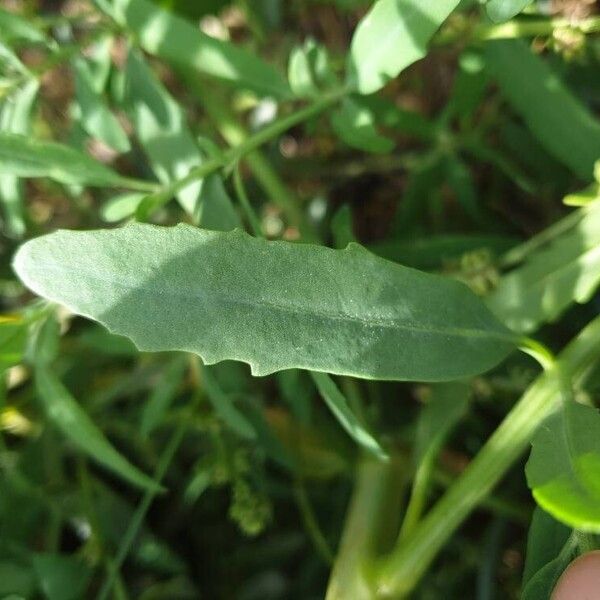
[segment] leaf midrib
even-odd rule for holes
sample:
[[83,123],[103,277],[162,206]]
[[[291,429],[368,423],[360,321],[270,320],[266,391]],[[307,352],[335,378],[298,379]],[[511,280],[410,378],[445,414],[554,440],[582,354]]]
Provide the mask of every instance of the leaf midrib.
[[[403,324],[396,320],[379,317],[374,319],[366,319],[359,316],[341,312],[336,314],[314,309],[304,310],[296,306],[279,303],[267,300],[256,302],[249,301],[244,298],[226,296],[215,292],[211,295],[217,301],[235,306],[239,305],[254,308],[258,310],[273,309],[292,315],[311,315],[317,319],[355,323],[370,327],[377,326],[383,329],[404,330],[413,333],[420,333],[451,337],[484,338],[493,339],[511,344],[515,342],[516,336],[498,331],[466,328],[443,328],[435,327],[427,328],[412,324]],[[89,279],[95,279],[103,284],[117,285],[127,290],[143,292],[152,296],[158,295],[155,288],[149,286],[139,285],[134,286],[115,278],[106,278],[78,269]],[[190,299],[197,299],[202,296],[211,299],[206,293],[193,295],[187,294],[174,288],[163,287],[161,292],[176,297]],[[62,274],[71,273],[76,269],[70,268],[62,268],[57,265],[47,265],[42,272],[51,271]]]

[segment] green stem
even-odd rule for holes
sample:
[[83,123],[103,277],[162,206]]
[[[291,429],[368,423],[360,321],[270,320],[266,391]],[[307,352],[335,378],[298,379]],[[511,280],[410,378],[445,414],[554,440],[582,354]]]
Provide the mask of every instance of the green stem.
[[394,535],[396,530],[394,523],[390,522],[390,516],[399,515],[398,505],[404,488],[405,478],[402,472],[402,463],[394,458],[388,462],[381,462],[368,457],[363,457],[358,464],[353,495],[351,499],[339,548],[326,593],[326,600],[371,600],[374,594],[369,562],[377,552],[382,540],[382,534]]
[[[468,515],[489,493],[515,461],[526,449],[539,424],[559,405],[562,393],[553,371],[540,375],[515,406],[461,476],[434,507],[411,536],[397,545],[391,554],[377,565],[377,592],[380,597],[403,597],[411,591],[428,568],[440,549]],[[592,363],[597,359],[600,352],[600,316],[587,326],[567,347],[560,355],[556,363],[557,368],[574,381],[580,383]]]
[[585,207],[571,212],[563,218],[521,244],[512,248],[505,254],[500,259],[498,263],[500,267],[505,268],[511,267],[521,262],[530,254],[577,225],[582,220],[589,208],[590,207]]
[[428,493],[437,455],[439,448],[435,446],[424,458],[418,467],[415,474],[409,500],[398,539],[400,541],[404,540],[413,532],[422,516],[427,500]]
[[253,234],[256,237],[263,237],[262,228],[260,221],[250,202],[245,189],[240,170],[239,163],[234,170],[233,176],[234,188],[240,204],[245,214]]
[[306,529],[310,537],[317,552],[326,564],[331,565],[333,562],[333,554],[325,537],[319,525],[311,504],[302,479],[297,479],[294,485],[294,495]]

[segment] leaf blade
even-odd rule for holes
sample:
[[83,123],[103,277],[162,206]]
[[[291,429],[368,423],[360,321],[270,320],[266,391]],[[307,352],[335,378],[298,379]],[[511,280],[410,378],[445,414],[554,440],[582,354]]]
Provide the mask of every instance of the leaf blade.
[[13,266],[29,288],[107,326],[112,331],[128,336],[141,348],[152,351],[169,349],[196,352],[209,364],[230,358],[249,363],[257,377],[290,367],[377,379],[436,381],[461,378],[491,368],[513,350],[516,337],[493,318],[481,301],[463,284],[438,276],[421,273],[380,259],[355,244],[342,251],[312,245],[261,241],[239,231],[224,233],[201,230],[182,224],[172,228],[133,224],[117,230],[86,232],[61,231],[28,242],[19,249]]
[[37,364],[35,371],[35,378],[39,397],[42,401],[47,412],[49,419],[60,432],[83,452],[130,483],[142,489],[151,489],[155,491],[161,488],[152,479],[133,465],[116,450],[51,370],[47,364]]
[[438,28],[459,3],[459,0],[438,0],[434,2],[424,3],[417,0],[378,0],[359,24],[353,37],[347,65],[347,84],[362,94],[369,94],[378,90],[405,68],[426,55],[428,42]]

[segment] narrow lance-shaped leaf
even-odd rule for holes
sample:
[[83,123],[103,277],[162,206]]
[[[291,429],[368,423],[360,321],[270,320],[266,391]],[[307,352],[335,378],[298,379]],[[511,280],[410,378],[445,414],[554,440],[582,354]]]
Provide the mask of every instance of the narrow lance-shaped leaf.
[[369,94],[381,88],[408,66],[426,55],[428,42],[442,23],[459,4],[460,0],[437,0],[430,2],[423,2],[419,0],[378,0],[359,24],[353,37],[347,67],[347,82],[350,87],[363,94]]
[[532,451],[526,467],[527,481],[535,499],[540,506],[558,520],[582,531],[600,533],[600,415],[597,409],[571,401],[545,421],[532,441]]
[[35,140],[23,135],[0,133],[0,174],[7,174],[31,178],[47,177],[61,183],[68,184],[107,186],[120,186],[129,187],[140,184],[151,189],[153,184],[126,179],[111,169],[96,161],[91,157],[63,144]]
[[346,399],[332,379],[326,373],[311,373],[313,379],[321,396],[334,416],[340,424],[355,441],[367,451],[371,453],[381,460],[388,460],[389,456],[376,439],[365,427],[351,409]]
[[129,151],[130,147],[128,138],[115,115],[110,110],[104,98],[94,86],[94,81],[87,63],[80,56],[73,61],[73,66],[75,77],[77,109],[79,113],[78,117],[84,130],[93,137],[103,142],[111,148],[121,153]]
[[533,53],[526,44],[519,40],[497,40],[486,43],[485,48],[486,63],[497,80],[502,92],[514,108],[522,117],[530,129],[547,151],[582,178],[591,179],[595,162],[600,156],[600,123],[592,114],[568,89],[545,61]]
[[[40,84],[33,77],[12,95],[5,99],[0,112],[0,128],[3,132],[19,134],[27,134],[31,126],[31,116]],[[14,174],[1,174],[0,179],[0,202],[2,203],[7,230],[11,235],[20,236],[25,232],[25,220],[23,206],[23,197],[22,182]]]
[[124,458],[110,443],[64,386],[52,372],[47,364],[36,365],[35,377],[40,399],[43,403],[50,421],[62,434],[83,452],[127,481],[139,487],[155,489],[159,486],[155,482]]
[[256,376],[288,368],[298,368],[377,379],[438,381],[456,379],[485,371],[496,365],[514,348],[516,337],[494,318],[482,302],[463,283],[396,265],[375,256],[356,244],[342,251],[312,245],[258,240],[238,230],[228,233],[201,230],[182,224],[172,228],[133,224],[117,230],[82,232],[61,231],[30,241],[19,249],[14,264],[19,277],[36,293],[106,325],[111,331],[130,337],[142,350],[186,350],[199,354],[208,364],[228,359],[248,362]]
[[232,401],[228,394],[223,391],[209,368],[198,363],[201,374],[203,388],[217,415],[229,428],[243,438],[248,439],[256,439],[256,433],[252,425],[244,415],[238,409]]
[[211,37],[204,33],[196,26],[182,18],[158,7],[146,0],[117,0],[108,10],[103,3],[96,2],[100,8],[115,18],[119,24],[134,33],[138,44],[147,52],[174,64],[193,68],[200,72],[243,86],[263,94],[286,98],[291,92],[283,76],[270,65],[253,54],[226,42]]

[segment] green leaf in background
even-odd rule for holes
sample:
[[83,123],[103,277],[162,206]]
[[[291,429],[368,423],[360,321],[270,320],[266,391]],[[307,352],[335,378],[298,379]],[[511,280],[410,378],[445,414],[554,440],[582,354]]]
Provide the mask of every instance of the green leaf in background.
[[523,576],[521,600],[548,600],[559,578],[573,558],[577,548],[577,538],[572,531],[554,519],[538,506],[534,512],[528,535],[527,543],[526,562]]
[[138,487],[156,490],[158,486],[153,480],[133,465],[116,450],[60,381],[56,377],[49,366],[44,364],[37,364],[35,370],[35,378],[38,391],[38,396],[44,407],[49,420],[62,434],[80,450],[128,482]]
[[213,38],[204,33],[196,26],[182,18],[157,7],[147,0],[120,0],[108,12],[114,16],[119,24],[128,29],[135,35],[137,43],[147,52],[163,59],[177,66],[190,67],[202,73],[222,79],[265,95],[283,98],[290,96],[290,90],[284,78],[273,67],[256,56],[230,43]]
[[127,192],[113,197],[106,201],[102,206],[100,213],[103,220],[108,223],[114,223],[130,217],[135,214],[136,210],[146,196],[146,194],[135,192]]
[[569,90],[543,59],[534,54],[527,44],[519,40],[496,40],[485,43],[486,64],[497,81],[503,94],[515,110],[524,120],[532,132],[548,152],[567,166],[580,177],[586,180],[591,180],[595,161],[600,158],[600,123],[592,114]]
[[[22,134],[29,134],[31,123],[31,116],[39,88],[38,80],[32,78],[12,94],[5,98],[0,109],[0,130],[7,133]],[[0,201],[2,205],[7,234],[17,237],[22,236],[26,229],[23,207],[23,197],[22,182],[14,174],[0,174]]]
[[0,375],[7,369],[21,362],[23,357],[27,340],[27,327],[19,317],[9,318],[0,315]]
[[498,23],[510,19],[518,14],[527,6],[532,3],[533,0],[488,0],[486,7],[486,11],[491,20]]
[[537,503],[545,510],[558,520],[582,531],[598,533],[600,529],[600,415],[597,409],[571,401],[563,405],[562,409],[549,417],[541,426],[532,443],[532,451],[526,466],[527,482]]
[[36,589],[37,585],[36,576],[31,567],[5,559],[0,561],[0,596],[6,600],[20,600],[23,598],[30,598],[35,597]]
[[433,35],[461,0],[437,0],[433,2],[422,2],[418,0],[377,0],[364,18],[360,22],[353,36],[347,67],[347,82],[350,88],[362,94],[369,94],[378,90],[411,64],[425,56],[428,43]]
[[588,301],[600,283],[600,204],[593,204],[581,210],[581,217],[575,224],[553,240],[528,256],[524,263],[502,277],[497,287],[488,298],[488,305],[497,316],[513,330],[525,333],[533,331],[543,323],[554,320],[573,302],[584,303]]
[[172,403],[182,382],[188,363],[188,358],[185,354],[174,358],[160,374],[159,378],[142,410],[140,425],[140,432],[143,436],[147,436],[159,426]]
[[256,439],[256,432],[253,426],[235,405],[227,393],[222,390],[217,380],[212,373],[211,368],[203,365],[198,361],[196,361],[200,370],[203,387],[207,397],[211,403],[218,417],[233,431],[243,438],[250,440]]
[[464,254],[485,249],[495,256],[507,251],[517,243],[517,239],[506,236],[473,234],[445,234],[409,239],[404,237],[368,245],[369,250],[382,257],[414,268],[426,270],[436,270],[444,266],[448,261],[457,260]]
[[39,582],[39,586],[47,600],[76,600],[85,597],[85,593],[91,574],[91,569],[80,559],[74,556],[46,553],[33,554],[31,561]]
[[12,43],[22,41],[32,43],[38,43],[47,44],[51,43],[42,31],[34,25],[31,20],[0,8],[0,40],[6,43]]
[[93,78],[87,63],[83,58],[78,57],[72,61],[75,76],[76,100],[79,114],[78,118],[83,129],[91,136],[101,141],[114,150],[120,153],[128,152],[130,148],[129,140],[115,115],[111,112],[99,90],[95,88]]
[[417,466],[429,460],[431,456],[435,458],[449,435],[456,425],[467,413],[470,399],[470,385],[466,382],[451,382],[433,385],[431,391],[431,396],[419,415],[414,452],[414,459]]
[[399,536],[401,540],[410,535],[420,520],[426,506],[434,468],[439,454],[446,440],[454,428],[467,412],[471,394],[470,385],[466,382],[450,382],[432,385],[430,398],[426,405],[421,411],[418,419],[416,437],[413,451],[414,475],[410,498]]
[[63,144],[34,140],[27,136],[7,133],[0,133],[0,174],[6,174],[29,178],[47,177],[61,183],[70,185],[113,186],[131,187],[132,184],[144,183],[130,180],[121,176],[111,169],[98,162],[89,156]]
[[337,85],[338,81],[329,64],[329,59],[326,48],[309,38],[303,45],[295,47],[290,54],[288,69],[288,80],[293,93],[300,98],[317,98],[323,89],[331,88]]
[[[188,174],[190,170],[203,162],[203,158],[196,140],[188,129],[182,109],[156,77],[140,54],[130,51],[125,71],[125,107],[133,124],[135,133],[146,154],[157,177],[162,183],[167,184]],[[187,213],[198,218],[199,223],[204,227],[221,230],[230,230],[241,224],[233,206],[225,191],[218,175],[214,174],[202,181],[195,181],[178,192],[177,197],[180,204]]]
[[359,420],[350,407],[346,399],[330,376],[324,373],[310,373],[313,379],[321,396],[334,416],[340,424],[350,436],[360,446],[381,460],[389,460],[389,456],[376,439]]
[[523,574],[523,584],[524,588],[536,573],[558,556],[571,535],[571,530],[544,511],[539,507],[535,508],[528,534],[525,568]]
[[228,359],[248,362],[254,375],[265,375],[290,367],[377,379],[437,381],[457,379],[489,370],[513,350],[516,339],[465,285],[447,278],[415,271],[380,259],[356,244],[340,251],[312,245],[258,240],[238,230],[228,233],[206,231],[183,224],[170,228],[133,224],[117,230],[81,232],[60,231],[31,241],[20,247],[13,265],[24,283],[41,296],[63,304],[79,314],[98,320],[112,331],[130,337],[139,348],[152,351],[177,350],[196,352],[209,364]]
[[370,153],[387,153],[393,150],[395,143],[390,139],[382,135],[377,131],[375,117],[368,107],[355,102],[350,98],[345,98],[340,108],[331,114],[331,123],[334,130],[340,139],[350,146]]

